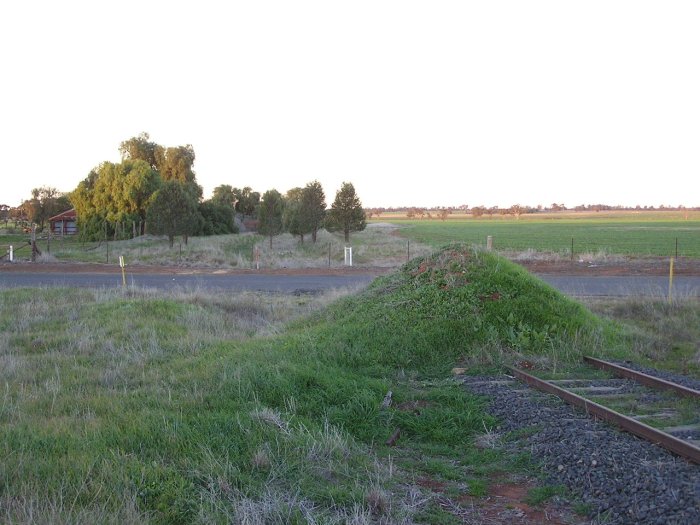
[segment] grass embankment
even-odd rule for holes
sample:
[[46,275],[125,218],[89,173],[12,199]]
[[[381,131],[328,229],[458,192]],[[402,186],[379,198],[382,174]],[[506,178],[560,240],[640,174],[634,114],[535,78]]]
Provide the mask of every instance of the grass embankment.
[[[366,290],[282,328],[292,316],[292,300],[308,313],[310,299],[271,297],[267,303],[255,295],[209,297],[193,291],[177,297],[136,290],[117,292],[74,290],[9,290],[0,292],[0,386],[0,520],[12,522],[187,523],[402,522],[453,523],[460,496],[486,494],[491,473],[518,468],[518,459],[506,458],[493,449],[476,447],[476,438],[494,427],[480,399],[468,395],[449,375],[456,363],[482,370],[523,357],[551,366],[577,359],[581,352],[597,352],[615,336],[607,324],[502,258],[456,246],[407,265],[399,272],[378,280]],[[393,391],[393,405],[383,410],[380,405],[388,391]],[[383,444],[399,428],[401,434],[393,448]],[[441,486],[441,499],[434,498],[434,486]]]
[[404,226],[400,234],[415,241],[434,247],[442,246],[450,242],[464,242],[485,245],[487,236],[493,236],[494,248],[500,251],[520,253],[530,251],[554,254],[564,257],[570,257],[572,238],[574,242],[574,256],[586,258],[598,258],[611,255],[642,256],[675,256],[677,239],[679,256],[700,257],[700,213],[689,212],[687,218],[681,213],[643,213],[621,212],[605,214],[566,214],[524,215],[517,219],[510,217],[477,218],[462,216],[443,221],[435,220],[410,220],[382,216],[378,220]]

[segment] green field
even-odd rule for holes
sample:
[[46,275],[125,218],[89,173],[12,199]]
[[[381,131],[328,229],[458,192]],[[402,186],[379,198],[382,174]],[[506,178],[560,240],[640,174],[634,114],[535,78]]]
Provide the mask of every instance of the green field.
[[435,247],[441,246],[451,242],[464,242],[485,245],[487,236],[492,236],[495,250],[520,252],[528,250],[560,254],[569,258],[573,241],[574,256],[591,255],[675,256],[678,246],[677,256],[700,257],[700,214],[693,212],[687,220],[679,213],[668,212],[635,214],[622,212],[603,214],[555,214],[526,216],[516,219],[511,217],[473,218],[469,216],[458,216],[442,221],[436,219],[408,220],[399,216],[388,214],[374,220],[378,222],[390,222],[401,226],[401,234],[409,239]]

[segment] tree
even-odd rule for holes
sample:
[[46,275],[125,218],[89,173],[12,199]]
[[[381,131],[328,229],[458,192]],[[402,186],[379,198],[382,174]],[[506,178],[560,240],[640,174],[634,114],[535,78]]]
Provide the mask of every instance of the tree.
[[226,205],[234,209],[235,209],[237,201],[237,197],[232,186],[228,185],[218,185],[213,191],[211,202],[212,202],[218,205]]
[[10,213],[11,207],[8,205],[4,204],[0,204],[0,220],[4,221],[5,223],[5,227],[7,227],[7,224],[9,220]]
[[451,210],[444,208],[438,212],[438,216],[440,220],[445,221],[450,214],[451,212]]
[[311,231],[307,224],[302,222],[302,217],[303,195],[304,189],[297,187],[288,191],[285,197],[285,203],[283,217],[283,228],[291,234],[299,237],[302,245],[304,242],[304,236]]
[[116,233],[115,224],[131,221],[140,223],[143,232],[147,210],[156,191],[160,188],[162,181],[157,172],[144,159],[126,160],[117,164],[106,161],[90,172],[87,176],[70,195],[70,201],[75,209],[82,238],[100,239],[106,233]]
[[38,188],[31,189],[32,198],[24,202],[23,206],[27,213],[29,220],[38,225],[40,230],[43,230],[45,223],[49,218],[70,208],[71,205],[67,197],[65,196],[55,188],[46,186]]
[[317,238],[317,233],[323,223],[326,213],[326,208],[325,195],[321,184],[316,180],[307,184],[302,191],[301,208],[300,212],[301,216],[300,221],[302,230],[310,231],[312,238],[312,242],[316,244]]
[[355,191],[354,186],[350,183],[343,182],[339,191],[337,192],[326,222],[326,228],[330,231],[343,231],[345,242],[349,242],[351,232],[364,230],[366,226],[366,217],[360,200]]
[[270,248],[272,248],[272,240],[274,236],[280,234],[283,230],[283,224],[284,202],[283,198],[277,190],[272,189],[265,192],[261,199],[258,211],[258,216],[259,224],[258,231],[263,235],[269,236]]
[[191,183],[195,181],[195,174],[193,170],[193,166],[195,159],[195,154],[192,145],[170,147],[156,146],[155,153],[156,163],[157,169],[164,181],[168,181],[173,180],[182,183]]
[[253,216],[260,202],[260,195],[258,192],[254,192],[251,187],[245,187],[241,189],[234,187],[233,192],[236,198],[236,211],[240,213],[245,217],[246,215]]
[[515,204],[510,207],[509,212],[512,214],[519,220],[520,216],[524,211],[525,213],[525,208],[518,204]]
[[220,235],[225,234],[238,233],[238,228],[235,224],[233,207],[226,204],[219,204],[212,199],[199,204],[199,212],[203,219],[200,230],[197,233],[204,235]]
[[487,209],[483,206],[477,206],[472,208],[471,209],[471,213],[473,217],[477,218],[483,216]]
[[150,167],[158,172],[164,181],[174,180],[183,183],[190,183],[195,182],[195,174],[193,170],[193,166],[195,159],[195,153],[192,145],[188,144],[184,146],[166,147],[150,141],[149,133],[143,132],[141,134],[122,142],[119,148],[123,160],[141,160],[147,163]]
[[201,217],[198,211],[197,202],[182,183],[167,180],[155,194],[147,210],[147,219],[149,232],[168,236],[169,244],[172,249],[174,242],[174,236],[179,235],[185,236],[194,234],[200,225]]
[[158,144],[150,141],[149,133],[143,132],[141,134],[124,141],[120,144],[119,151],[123,160],[144,160],[153,170],[158,170],[156,155],[156,149],[160,147]]

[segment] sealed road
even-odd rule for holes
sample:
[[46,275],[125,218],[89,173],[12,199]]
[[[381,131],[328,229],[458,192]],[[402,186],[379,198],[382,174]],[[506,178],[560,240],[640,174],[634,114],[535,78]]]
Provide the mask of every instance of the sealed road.
[[[603,297],[608,296],[615,297],[628,296],[667,297],[669,290],[669,278],[658,276],[583,276],[579,275],[573,276],[541,274],[538,277],[569,296],[594,296]],[[681,298],[700,297],[700,276],[676,276],[673,281],[673,296]]]
[[[367,285],[376,277],[376,273],[296,274],[237,273],[227,274],[169,274],[140,272],[131,274],[127,272],[127,284],[131,286],[165,289],[182,288],[198,288],[215,290],[280,292],[289,293],[315,293],[323,290]],[[642,275],[628,276],[596,276],[539,274],[538,277],[569,296],[609,296],[613,297],[628,296],[666,297],[668,293],[668,277]],[[108,288],[122,286],[121,273],[62,272],[0,272],[0,287],[44,287],[48,286]],[[700,297],[700,276],[679,276],[674,279],[674,297]]]

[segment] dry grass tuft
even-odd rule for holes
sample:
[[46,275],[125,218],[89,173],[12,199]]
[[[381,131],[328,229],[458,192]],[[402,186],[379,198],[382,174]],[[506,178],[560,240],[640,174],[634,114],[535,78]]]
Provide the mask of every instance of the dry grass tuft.
[[288,423],[284,420],[279,412],[269,408],[255,409],[250,414],[251,419],[256,420],[276,428],[286,435],[290,435],[290,429]]

